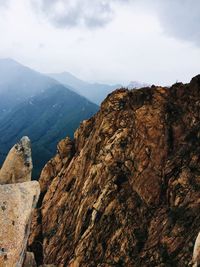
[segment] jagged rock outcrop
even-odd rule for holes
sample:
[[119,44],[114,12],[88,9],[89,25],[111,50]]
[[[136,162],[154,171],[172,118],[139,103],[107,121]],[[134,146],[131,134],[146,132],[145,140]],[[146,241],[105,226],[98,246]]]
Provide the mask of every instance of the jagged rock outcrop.
[[1,169],[0,170],[0,184],[16,183],[28,181],[31,181],[32,166],[31,147],[30,141],[28,137],[25,136],[15,145],[11,148]]
[[200,229],[200,76],[196,76],[189,84],[178,83],[169,88],[155,87],[132,90],[121,89],[110,94],[102,104],[99,112],[89,120],[83,122],[75,134],[75,138],[73,142],[68,139],[62,142],[62,149],[57,154],[45,167],[40,178],[42,192],[39,204],[40,208],[36,209],[32,227],[32,234],[29,240],[30,249],[34,252],[38,264],[53,264],[57,266],[82,267],[104,267],[115,266],[138,267],[187,266],[192,258],[193,248],[196,237]]
[[[30,141],[27,137],[23,137],[18,144],[15,145],[10,151],[0,172],[0,267],[21,267],[23,263],[27,247],[27,242],[29,237],[32,214],[38,200],[40,193],[40,187],[38,181],[29,181],[31,177],[32,162],[31,157]],[[33,261],[30,261],[30,255],[27,254],[26,261],[24,267],[34,267]]]

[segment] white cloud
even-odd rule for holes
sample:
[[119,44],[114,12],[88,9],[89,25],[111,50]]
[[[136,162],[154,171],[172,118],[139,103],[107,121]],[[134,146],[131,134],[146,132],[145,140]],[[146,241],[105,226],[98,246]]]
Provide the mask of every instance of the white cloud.
[[52,22],[55,26],[60,27],[73,27],[82,25],[90,28],[101,27],[105,25],[113,19],[113,10],[112,5],[117,2],[121,0],[112,0],[108,1],[102,0],[92,0],[94,1],[88,0],[33,0],[32,2],[37,9],[48,18],[50,22]]
[[174,5],[174,12],[171,11],[173,7],[167,6],[166,5],[166,10],[169,15],[168,18],[166,15],[162,15],[162,20],[163,24],[166,28],[167,33],[179,38],[195,42],[199,47],[200,43],[200,2],[198,1],[191,3],[191,1],[181,1],[179,0],[179,6]]
[[162,0],[164,1],[156,0],[108,0],[110,1],[103,0],[72,0],[31,0],[34,5],[43,17],[45,15],[47,19],[57,27],[74,27],[85,26],[89,28],[103,27],[114,19],[114,13],[115,5],[119,4],[126,4],[133,9],[133,15],[135,6],[139,6],[144,9],[144,12],[155,14],[159,19],[166,34],[173,36],[173,37],[194,42],[198,45],[200,44],[200,33],[199,29],[200,23],[200,0]]
[[145,5],[152,9],[150,11],[154,11],[158,17],[166,34],[175,38],[179,38],[183,40],[190,41],[194,42],[195,44],[200,45],[200,30],[199,32],[200,24],[200,1],[198,0],[168,0],[161,1],[157,0],[151,1],[145,0]]

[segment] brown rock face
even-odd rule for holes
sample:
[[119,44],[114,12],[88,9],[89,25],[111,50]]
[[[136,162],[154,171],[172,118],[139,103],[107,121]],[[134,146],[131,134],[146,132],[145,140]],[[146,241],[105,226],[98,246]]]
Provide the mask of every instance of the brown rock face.
[[189,84],[175,84],[170,88],[154,87],[128,91],[124,89],[118,90],[108,96],[106,100],[102,103],[100,111],[91,119],[83,122],[75,134],[74,142],[67,139],[58,144],[58,154],[45,167],[41,175],[40,180],[42,191],[40,202],[41,207],[35,211],[32,234],[29,241],[30,247],[35,253],[38,264],[53,264],[57,266],[84,267],[104,267],[115,266],[138,267],[187,266],[192,259],[193,245],[200,228],[200,76],[196,76]]
[[28,137],[23,137],[17,144],[13,146],[13,147],[8,154],[6,159],[0,171],[0,184],[18,183],[22,182],[31,181],[32,166],[31,147],[30,141]]

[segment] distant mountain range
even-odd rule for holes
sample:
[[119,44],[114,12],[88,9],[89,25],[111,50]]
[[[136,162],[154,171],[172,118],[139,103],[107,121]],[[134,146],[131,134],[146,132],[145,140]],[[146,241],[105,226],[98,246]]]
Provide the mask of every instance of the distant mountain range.
[[84,81],[81,80],[70,73],[68,72],[64,72],[62,73],[54,73],[48,74],[48,75],[56,80],[66,86],[69,86],[75,90],[79,94],[84,96],[93,102],[99,105],[105,98],[106,96],[114,90],[123,86],[119,84],[115,85],[112,85],[96,83],[91,83]]
[[53,79],[30,69],[10,59],[0,60],[0,147],[0,163],[2,163],[10,147],[18,141],[22,136],[27,135],[31,138],[32,144],[34,171],[34,177],[38,176],[40,171],[43,166],[52,156],[55,152],[58,141],[67,135],[73,138],[73,134],[75,130],[79,125],[81,121],[90,117],[98,111],[98,106],[75,92],[67,88]]
[[0,59],[0,111],[1,115],[11,109],[18,104],[29,98],[34,96],[58,84],[58,82],[47,76],[41,74],[27,67],[26,67],[11,59]]
[[[54,73],[48,74],[48,75],[64,85],[78,93],[84,96],[93,102],[99,105],[105,98],[105,97],[115,89],[123,87],[121,84],[112,85],[97,83],[90,83],[82,80],[76,77],[70,73],[68,72],[63,72],[61,73]],[[137,89],[139,88],[148,86],[148,84],[135,81],[131,81],[126,87],[130,89],[134,89],[133,88]]]

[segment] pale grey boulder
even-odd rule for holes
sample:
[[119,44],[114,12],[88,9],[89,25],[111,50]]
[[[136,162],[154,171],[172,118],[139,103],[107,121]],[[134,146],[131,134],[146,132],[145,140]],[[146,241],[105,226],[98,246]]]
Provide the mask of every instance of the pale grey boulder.
[[31,148],[31,144],[29,138],[25,136],[15,145],[11,148],[0,171],[0,184],[5,184],[18,183],[22,182],[31,181],[31,177],[33,165],[32,166]]
[[21,267],[23,263],[26,251],[27,245],[27,241],[30,233],[31,215],[34,208],[38,200],[40,192],[40,187],[38,181],[29,182],[13,184],[0,185],[0,267]]

